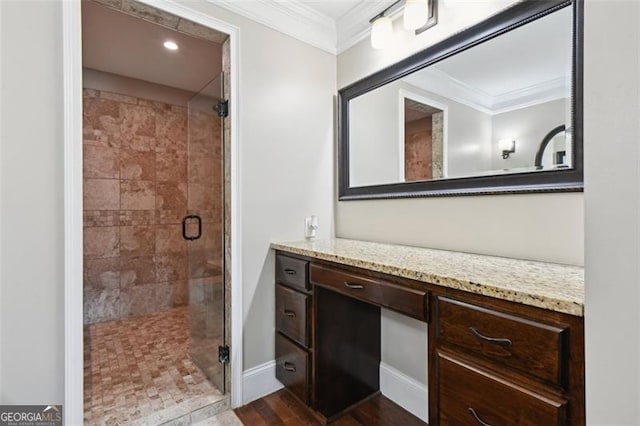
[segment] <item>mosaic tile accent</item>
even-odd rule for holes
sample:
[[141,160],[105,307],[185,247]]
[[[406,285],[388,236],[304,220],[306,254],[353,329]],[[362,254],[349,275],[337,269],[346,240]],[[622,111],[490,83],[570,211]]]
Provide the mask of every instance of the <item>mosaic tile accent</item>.
[[201,421],[228,409],[228,397],[223,396],[207,379],[204,373],[196,367],[189,356],[188,317],[188,308],[180,307],[164,312],[122,320],[86,325],[84,330],[84,420],[86,425],[160,424],[178,419],[186,420],[183,424]]
[[156,218],[155,220],[156,212],[153,210],[120,210],[119,215],[119,224],[122,226],[151,225],[156,224]]
[[116,210],[111,211],[107,210],[83,210],[83,226],[88,227],[111,226],[120,226],[121,220],[120,211]]
[[272,243],[271,248],[406,278],[470,292],[578,316],[584,316],[584,269],[581,267],[457,252],[344,239],[333,239],[280,243]]

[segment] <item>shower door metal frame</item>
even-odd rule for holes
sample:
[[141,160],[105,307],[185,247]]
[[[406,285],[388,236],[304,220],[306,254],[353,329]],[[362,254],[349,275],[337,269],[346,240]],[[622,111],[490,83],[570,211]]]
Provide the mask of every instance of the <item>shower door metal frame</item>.
[[[223,69],[187,101],[187,157],[188,161],[187,186],[187,213],[182,222],[182,237],[187,241],[188,251],[189,325],[189,353],[194,364],[204,372],[210,382],[224,394],[228,391],[228,366],[230,359],[229,335],[227,327],[227,266],[226,225],[228,212],[226,211],[227,187],[225,180],[227,140],[225,129],[228,124],[228,102],[225,98],[225,73]],[[192,185],[205,187],[207,192],[215,191],[215,169],[218,169],[219,189],[213,195],[212,204],[193,199]],[[213,168],[214,173],[210,176],[205,172],[203,177],[192,168],[192,161],[202,157],[214,162],[206,164],[205,169]],[[207,267],[210,260],[221,262],[220,297],[216,296],[216,273]],[[211,229],[217,225],[221,226],[217,238],[220,244],[221,252],[209,257],[215,249],[206,245],[211,243]],[[194,136],[194,129],[207,128],[216,121],[220,131],[203,138]],[[187,232],[188,220],[195,221],[197,231],[193,235]],[[204,242],[194,247],[193,242],[203,237],[203,223],[209,230],[204,236]],[[221,214],[216,220],[215,215],[205,213],[210,209],[214,210],[217,203]],[[198,314],[204,322],[201,327],[193,328]],[[192,291],[202,295],[202,301],[190,295]],[[215,146],[215,135],[218,135],[219,146]],[[219,341],[211,333],[220,333]],[[215,345],[207,349],[207,341]],[[220,157],[215,161],[217,151]],[[210,102],[218,98],[212,106]]]

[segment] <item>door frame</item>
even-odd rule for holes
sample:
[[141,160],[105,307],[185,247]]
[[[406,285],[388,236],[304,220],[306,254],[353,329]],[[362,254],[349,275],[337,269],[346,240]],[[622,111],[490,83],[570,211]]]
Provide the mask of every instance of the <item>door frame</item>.
[[[69,0],[62,2],[64,137],[64,224],[65,282],[64,286],[65,318],[65,393],[64,397],[65,425],[83,424],[83,241],[82,110],[82,55],[81,0]],[[231,138],[230,142],[231,170],[231,300],[231,407],[242,406],[243,340],[242,267],[241,245],[242,239],[240,222],[241,216],[239,125],[239,27],[172,0],[136,0],[229,35],[230,39],[230,92]]]

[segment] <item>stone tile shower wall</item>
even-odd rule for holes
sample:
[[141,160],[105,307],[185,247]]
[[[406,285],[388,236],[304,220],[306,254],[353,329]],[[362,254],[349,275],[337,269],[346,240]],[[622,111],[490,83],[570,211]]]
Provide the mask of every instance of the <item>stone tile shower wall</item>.
[[[189,160],[199,170],[206,170],[207,166],[188,156],[187,108],[107,92],[85,89],[83,121],[84,129],[84,322],[91,323],[147,314],[185,305],[189,302],[189,269],[188,244],[182,237],[181,219],[188,213],[188,197],[194,197],[194,206],[215,201],[207,198],[207,192],[190,189],[188,169]],[[205,260],[204,250],[209,248],[211,258],[217,249],[219,259],[221,246],[203,243],[201,259]],[[219,137],[198,151],[206,158],[207,150],[221,145]],[[216,240],[215,233],[221,234],[219,227],[208,227],[206,240]],[[215,208],[210,207],[209,218],[216,214]],[[218,163],[208,163],[209,168],[219,167]],[[200,277],[207,272],[200,270]]]

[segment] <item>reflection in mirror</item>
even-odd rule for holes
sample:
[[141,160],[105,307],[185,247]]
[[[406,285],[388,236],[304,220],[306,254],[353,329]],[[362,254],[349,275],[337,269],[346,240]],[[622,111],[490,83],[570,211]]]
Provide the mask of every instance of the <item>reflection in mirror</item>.
[[[536,20],[349,100],[349,186],[354,187],[394,183],[553,170],[573,168],[573,146],[570,133],[563,130],[572,126],[572,7],[566,7]],[[564,129],[550,136],[551,131],[560,127]]]
[[405,95],[403,104],[404,112],[403,127],[404,135],[400,137],[400,181],[419,181],[443,177],[443,159],[442,155],[444,132],[443,123],[444,111],[438,108]]
[[536,154],[535,163],[536,168],[541,169],[550,169],[555,168],[559,169],[571,167],[567,161],[567,147],[571,147],[571,132],[567,130],[565,125],[560,125],[549,132],[543,139]]

